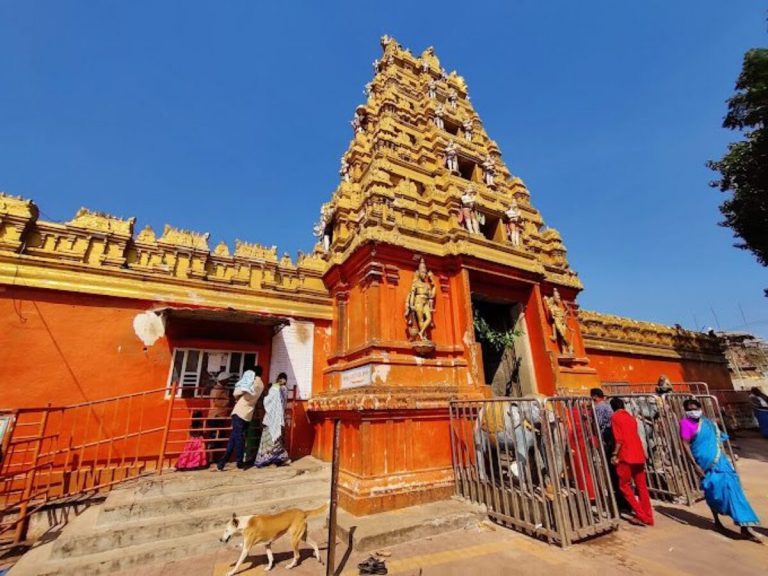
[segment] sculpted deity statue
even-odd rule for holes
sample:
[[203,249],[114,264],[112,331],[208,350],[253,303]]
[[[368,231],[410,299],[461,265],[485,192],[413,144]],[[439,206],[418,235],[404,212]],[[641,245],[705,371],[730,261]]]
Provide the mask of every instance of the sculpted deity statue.
[[446,166],[448,170],[454,173],[459,173],[458,164],[458,151],[455,143],[452,138],[446,146],[445,151],[445,156]]
[[484,172],[483,178],[486,185],[490,187],[495,187],[495,181],[494,181],[496,170],[496,163],[490,154],[488,154],[482,164]]
[[421,258],[407,298],[405,315],[409,329],[409,333],[412,338],[417,337],[421,340],[428,340],[427,331],[432,323],[436,290],[433,274],[427,268],[423,258]]
[[350,181],[350,167],[344,154],[341,158],[341,165],[339,173],[343,180],[343,181],[348,182]]
[[440,70],[440,78],[444,80],[447,80],[448,76],[448,74],[445,68],[441,67]]
[[509,207],[505,212],[507,233],[508,239],[512,245],[519,246],[521,238],[520,235],[520,226],[521,214],[518,208],[516,201],[513,199]]
[[471,119],[466,119],[462,122],[462,126],[464,131],[464,136],[467,141],[472,141],[473,135],[473,124]]
[[475,208],[477,194],[472,185],[469,185],[461,197],[462,207],[460,215],[460,223],[463,223],[468,231],[472,234],[481,234],[480,227],[480,218]]
[[420,59],[419,61],[421,70],[425,73],[429,72],[430,68],[429,62],[425,59]]
[[370,97],[373,92],[373,82],[369,82],[365,84],[363,92],[366,97]]
[[458,94],[454,88],[449,89],[448,99],[449,103],[451,106],[454,111],[457,108]]
[[356,112],[351,122],[355,135],[356,134],[363,131],[363,125],[362,120],[359,114]]
[[435,117],[434,121],[437,128],[442,130],[444,127],[444,107],[440,104],[436,108],[435,113]]
[[567,324],[567,319],[569,311],[567,305],[561,298],[556,287],[553,292],[553,296],[544,298],[545,303],[550,319],[552,326],[552,332],[551,339],[557,343],[562,353],[572,355],[573,353],[573,348],[568,335],[569,330]]
[[430,79],[429,83],[428,84],[428,95],[430,99],[435,99],[437,94],[437,83],[434,79]]
[[379,69],[380,62],[379,59],[375,59],[372,63],[374,74],[377,74]]
[[329,251],[330,247],[332,230],[332,223],[333,211],[329,204],[324,204],[321,209],[319,222],[314,225],[313,230],[314,236],[321,240],[324,253]]

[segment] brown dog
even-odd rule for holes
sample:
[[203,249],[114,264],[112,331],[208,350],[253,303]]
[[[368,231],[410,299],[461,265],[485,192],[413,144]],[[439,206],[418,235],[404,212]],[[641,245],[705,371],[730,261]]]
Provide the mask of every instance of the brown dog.
[[239,568],[254,545],[261,543],[265,544],[268,561],[265,571],[271,570],[274,562],[271,544],[286,533],[290,533],[293,552],[293,560],[286,568],[291,569],[297,565],[299,558],[299,543],[303,540],[313,547],[315,558],[322,564],[317,544],[307,536],[307,517],[322,514],[328,507],[327,503],[313,510],[305,511],[294,508],[272,515],[233,516],[226,526],[220,541],[227,543],[232,536],[242,532],[244,540],[241,554],[233,569],[226,576],[232,576]]

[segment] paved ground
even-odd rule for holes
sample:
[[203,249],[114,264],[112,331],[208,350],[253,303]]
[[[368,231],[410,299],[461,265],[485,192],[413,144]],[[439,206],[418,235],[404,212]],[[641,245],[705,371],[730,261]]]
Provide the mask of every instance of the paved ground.
[[[760,545],[740,539],[736,531],[729,537],[713,531],[707,507],[702,503],[690,508],[656,503],[657,526],[644,528],[623,524],[618,532],[562,550],[499,527],[485,525],[392,547],[386,559],[390,574],[437,576],[480,574],[490,576],[498,574],[555,575],[649,574],[692,575],[723,574],[727,576],[768,574],[768,543]],[[737,440],[742,456],[738,465],[748,496],[763,520],[768,520],[768,440],[749,438]],[[238,555],[238,550],[231,544],[218,552],[142,571],[143,576],[224,576]],[[266,558],[262,549],[245,561],[238,574],[245,576],[263,573]],[[297,575],[324,574],[325,570],[310,555],[310,549],[302,550],[303,564],[290,572]],[[285,567],[291,557],[287,541],[281,540],[275,544],[276,565],[272,573],[287,573]],[[352,553],[337,573],[346,576],[358,574],[356,565],[368,555]],[[339,546],[336,557],[341,561],[345,555],[345,546]],[[316,532],[315,537],[322,545],[326,540],[323,534]],[[761,529],[762,534],[768,537],[768,530]]]

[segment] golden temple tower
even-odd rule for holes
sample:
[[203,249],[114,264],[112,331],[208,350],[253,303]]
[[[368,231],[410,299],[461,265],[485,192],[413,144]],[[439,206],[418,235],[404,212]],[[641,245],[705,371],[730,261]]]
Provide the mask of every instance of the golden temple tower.
[[341,485],[342,504],[353,513],[366,513],[446,496],[452,488],[447,409],[449,400],[490,395],[488,367],[502,359],[489,357],[475,336],[474,314],[480,308],[514,318],[520,343],[519,360],[527,380],[520,392],[554,392],[556,386],[567,386],[597,379],[584,356],[574,300],[582,285],[566,260],[566,250],[557,231],[545,228],[541,214],[531,205],[530,194],[522,180],[512,175],[469,100],[467,85],[461,75],[446,72],[431,47],[417,57],[388,36],[381,39],[383,54],[374,64],[374,77],[366,87],[367,101],[356,108],[351,124],[354,137],[341,159],[340,182],[329,203],[323,205],[315,232],[320,240],[316,249],[329,263],[323,279],[334,300],[333,345],[324,374],[323,392],[309,402],[317,418],[318,455],[328,456],[331,419],[340,418],[345,425]]

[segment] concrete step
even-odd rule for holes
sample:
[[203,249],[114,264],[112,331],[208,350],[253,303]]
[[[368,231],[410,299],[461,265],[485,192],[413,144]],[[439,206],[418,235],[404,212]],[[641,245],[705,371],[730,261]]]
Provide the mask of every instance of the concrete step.
[[120,549],[128,552],[131,547],[153,542],[167,541],[173,546],[178,539],[218,530],[219,537],[226,523],[235,511],[238,515],[259,514],[272,514],[289,508],[312,509],[322,505],[328,498],[326,487],[321,485],[322,490],[300,496],[292,495],[286,498],[274,500],[254,500],[242,499],[236,507],[226,509],[214,509],[181,513],[117,524],[106,528],[98,526],[78,530],[77,534],[64,534],[54,541],[51,556],[52,560],[69,559]]
[[330,474],[330,465],[311,457],[304,457],[284,467],[272,467],[261,469],[253,468],[243,471],[236,469],[234,464],[230,463],[224,472],[218,472],[212,466],[209,470],[188,472],[168,471],[159,476],[155,475],[135,481],[125,490],[113,491],[111,497],[122,492],[137,492],[146,497],[161,496],[166,496],[226,486],[249,485],[255,482],[264,483],[275,481],[285,481],[294,477],[310,474]]
[[142,567],[149,565],[168,562],[178,559],[214,550],[222,545],[218,542],[220,531],[209,531],[173,541],[151,542],[124,549],[114,549],[99,553],[81,557],[62,559],[52,559],[46,555],[44,550],[49,544],[26,553],[22,558],[9,572],[9,576],[95,576],[123,571],[139,573]]
[[[10,573],[14,576],[37,575],[95,575],[122,572],[139,573],[144,566],[172,561],[219,549],[222,545],[219,540],[225,524],[232,514],[272,513],[295,507],[306,509],[316,508],[327,501],[329,492],[330,470],[328,465],[307,457],[294,463],[290,467],[240,471],[233,468],[223,473],[204,471],[185,473],[170,473],[136,481],[110,493],[104,502],[87,509],[67,524],[57,539],[47,542],[41,542],[23,556]],[[325,522],[324,516],[310,518],[310,528],[321,528]]]
[[337,516],[338,538],[347,543],[351,532],[354,550],[359,551],[371,551],[443,533],[475,526],[487,518],[486,508],[461,499],[452,499],[366,516],[354,516],[340,509]]
[[226,484],[213,488],[206,488],[173,493],[169,495],[157,495],[149,497],[138,491],[131,493],[110,495],[102,507],[96,523],[106,529],[122,523],[183,513],[190,513],[213,509],[232,514],[243,502],[270,501],[293,497],[297,498],[307,495],[329,492],[330,475],[323,470],[314,473],[290,476],[276,480],[272,478],[263,478],[257,475],[250,475],[251,482],[244,484]]

